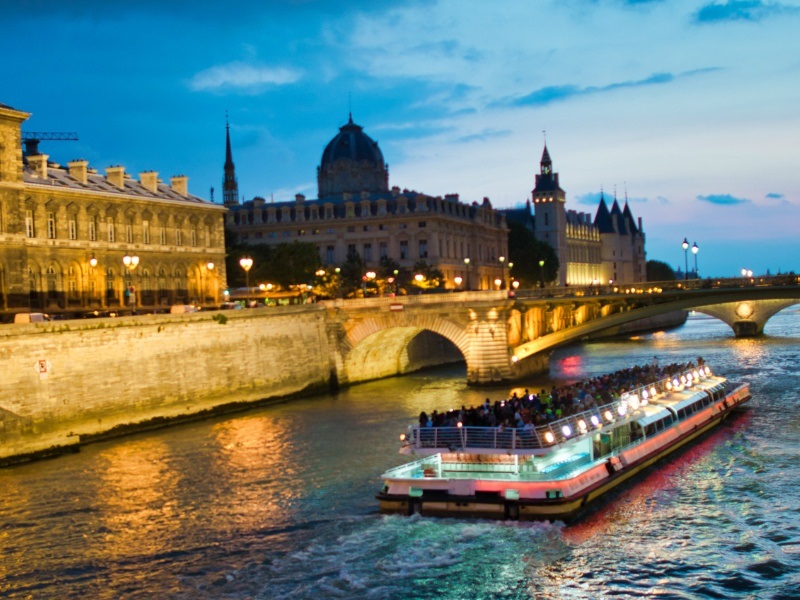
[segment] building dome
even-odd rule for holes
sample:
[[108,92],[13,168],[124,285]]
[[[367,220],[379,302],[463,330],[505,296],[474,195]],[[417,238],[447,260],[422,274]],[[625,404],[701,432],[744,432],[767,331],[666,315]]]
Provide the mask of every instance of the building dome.
[[319,197],[322,198],[347,192],[357,194],[363,192],[377,192],[388,191],[388,168],[377,142],[364,133],[362,127],[354,123],[351,115],[348,123],[341,127],[338,134],[328,143],[323,152],[318,172]]

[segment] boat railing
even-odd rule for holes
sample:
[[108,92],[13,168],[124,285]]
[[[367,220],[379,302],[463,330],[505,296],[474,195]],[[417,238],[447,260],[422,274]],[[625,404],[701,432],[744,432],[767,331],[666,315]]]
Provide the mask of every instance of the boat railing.
[[454,426],[438,426],[432,427],[410,426],[404,438],[403,443],[416,449],[432,449],[447,448],[451,450],[468,448],[494,450],[524,451],[548,448],[621,421],[633,419],[650,401],[673,391],[682,391],[711,376],[711,369],[704,365],[699,367],[684,370],[664,379],[624,392],[609,403],[535,427],[514,427],[462,426],[461,422]]

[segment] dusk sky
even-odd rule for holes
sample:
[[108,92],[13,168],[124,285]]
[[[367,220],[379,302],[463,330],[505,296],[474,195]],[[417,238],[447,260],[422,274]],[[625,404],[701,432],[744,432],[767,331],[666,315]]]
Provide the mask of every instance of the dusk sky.
[[99,172],[119,163],[137,178],[140,171],[156,170],[165,181],[175,174],[188,174],[191,193],[220,202],[227,110],[240,195],[289,200],[298,192],[316,198],[316,170],[324,147],[351,115],[379,145],[390,168],[390,184],[434,195],[459,193],[462,201],[491,200],[495,208],[513,207],[529,199],[545,138],[569,208],[594,214],[601,188],[608,198],[628,196],[634,216],[644,219],[647,257],[684,268],[683,238],[697,245],[700,276],[735,276],[744,266],[759,274],[800,269],[800,0],[708,0],[412,1],[242,0],[235,2],[140,0],[133,2],[1,0],[0,102],[32,114],[23,131],[76,131],[80,141],[42,142],[40,149],[58,163],[85,157]]

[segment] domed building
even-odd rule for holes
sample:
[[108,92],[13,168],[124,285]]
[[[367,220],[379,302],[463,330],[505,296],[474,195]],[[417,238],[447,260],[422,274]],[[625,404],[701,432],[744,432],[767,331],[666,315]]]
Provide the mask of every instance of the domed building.
[[[431,196],[412,190],[389,186],[389,170],[377,142],[364,132],[363,127],[354,123],[352,115],[325,147],[317,170],[318,199],[309,199],[298,193],[293,200],[268,202],[262,197],[228,204],[227,225],[243,243],[276,245],[296,241],[316,243],[321,265],[332,267],[343,264],[350,253],[359,255],[368,268],[376,268],[384,258],[391,259],[409,271],[419,260],[442,271],[447,289],[494,289],[496,279],[504,277],[504,265],[500,258],[507,256],[507,229],[504,216],[494,209],[487,197],[478,202],[462,203],[458,194]],[[227,171],[232,178],[232,165]]]
[[318,197],[322,199],[338,195],[345,192],[358,193],[365,191],[372,193],[388,192],[389,171],[378,144],[363,132],[363,127],[354,123],[351,114],[348,123],[340,128],[339,134],[330,141],[323,152],[320,165],[317,170],[318,188]]

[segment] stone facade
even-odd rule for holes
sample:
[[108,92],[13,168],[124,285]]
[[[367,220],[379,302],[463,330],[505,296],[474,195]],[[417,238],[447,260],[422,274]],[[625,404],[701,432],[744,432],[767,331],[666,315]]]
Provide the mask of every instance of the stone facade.
[[229,206],[227,225],[243,243],[275,245],[295,241],[308,242],[316,245],[321,264],[333,267],[343,264],[350,253],[358,254],[368,267],[376,268],[383,258],[391,258],[404,269],[411,269],[419,260],[441,270],[448,288],[483,290],[496,288],[494,281],[505,277],[500,257],[508,257],[507,230],[504,216],[494,209],[486,197],[481,202],[463,203],[457,194],[435,196],[388,186],[388,167],[377,144],[351,119],[325,148],[318,171],[318,199],[308,199],[300,193],[291,201],[269,202],[259,197]]
[[[96,310],[147,309],[185,303],[218,304],[221,291],[226,286],[224,236],[224,208],[188,193],[188,177],[173,176],[167,186],[154,171],[142,172],[136,181],[120,166],[108,167],[102,176],[84,160],[69,161],[65,167],[50,161],[49,156],[34,150],[23,155],[21,125],[31,115],[0,104],[0,319],[8,320],[16,312],[78,313]],[[125,266],[124,256],[138,257]]]
[[535,186],[532,192],[533,214],[530,203],[526,203],[525,208],[506,211],[507,219],[521,221],[533,231],[537,240],[547,243],[553,248],[559,260],[559,271],[555,285],[560,286],[573,285],[584,286],[605,284],[611,282],[617,284],[636,283],[646,280],[645,238],[641,218],[636,223],[628,204],[621,210],[615,197],[610,211],[602,194],[595,218],[590,214],[566,208],[566,193],[560,186],[558,173],[554,172],[551,158],[545,145],[540,165],[540,173],[535,176]]

